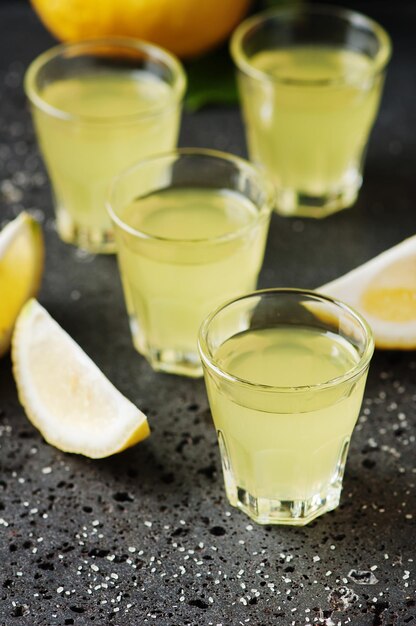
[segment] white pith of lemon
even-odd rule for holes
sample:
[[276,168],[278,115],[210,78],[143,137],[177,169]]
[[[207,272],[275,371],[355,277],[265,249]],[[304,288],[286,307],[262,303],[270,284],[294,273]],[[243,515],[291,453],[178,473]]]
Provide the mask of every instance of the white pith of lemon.
[[349,304],[363,315],[373,330],[376,347],[387,349],[402,349],[407,350],[416,349],[416,235],[405,240],[343,276],[317,289],[321,293],[337,298]]
[[13,368],[20,401],[30,421],[41,433],[47,442],[66,452],[78,453],[93,458],[101,458],[111,455],[135,444],[148,436],[150,432],[146,416],[118,391],[80,347],[59,325],[36,300],[32,299],[23,308],[18,318],[12,342],[12,354]]
[[16,218],[7,224],[0,233],[0,356],[6,353],[9,348],[12,333],[15,322],[20,310],[26,301],[37,293],[40,285],[44,260],[44,248],[42,232],[39,223],[28,213],[23,212]]

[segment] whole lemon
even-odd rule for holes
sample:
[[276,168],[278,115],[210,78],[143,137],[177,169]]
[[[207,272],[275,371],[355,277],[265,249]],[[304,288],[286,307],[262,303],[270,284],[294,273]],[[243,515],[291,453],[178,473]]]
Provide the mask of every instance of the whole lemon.
[[191,57],[196,56],[215,46],[227,37],[246,13],[251,0],[31,0],[33,6],[47,28],[59,39],[65,41],[74,41],[111,36],[127,36],[139,38],[161,45],[181,57]]

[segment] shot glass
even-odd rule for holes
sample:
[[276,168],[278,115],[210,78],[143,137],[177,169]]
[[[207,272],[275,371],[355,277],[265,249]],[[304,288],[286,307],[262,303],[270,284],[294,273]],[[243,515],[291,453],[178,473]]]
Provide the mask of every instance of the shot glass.
[[113,182],[108,204],[108,209],[115,228],[119,264],[134,345],[138,351],[148,359],[154,369],[196,377],[203,375],[197,348],[198,327],[210,311],[230,296],[236,296],[254,288],[262,264],[273,199],[273,187],[264,175],[248,162],[233,156],[214,151],[195,149],[182,149],[174,152],[145,160],[123,173]]
[[95,253],[115,252],[113,229],[104,204],[110,182],[116,173],[151,154],[172,149],[176,146],[182,102],[186,81],[182,66],[176,58],[161,48],[133,39],[106,39],[60,45],[40,55],[28,68],[25,79],[25,89],[30,100],[39,143],[52,184],[56,214],[58,233],[63,240]]
[[242,23],[232,36],[231,51],[237,70],[249,153],[252,160],[263,165],[274,178],[277,191],[276,210],[284,216],[322,217],[352,205],[355,201],[362,183],[363,164],[370,132],[377,114],[387,64],[391,55],[390,37],[381,26],[364,15],[332,6],[305,4],[260,13]]
[[258,524],[305,525],[318,516],[337,507],[339,503],[345,466],[351,435],[360,410],[368,368],[374,347],[371,331],[365,320],[343,303],[313,292],[284,289],[270,289],[253,293],[231,301],[218,309],[203,322],[199,335],[199,347],[210,405],[219,443],[226,491],[230,504],[241,509]]

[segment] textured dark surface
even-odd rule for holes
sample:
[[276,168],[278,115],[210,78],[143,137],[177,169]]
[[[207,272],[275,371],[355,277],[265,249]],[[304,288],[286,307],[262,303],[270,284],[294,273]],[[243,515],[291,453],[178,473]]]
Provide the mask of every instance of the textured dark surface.
[[[379,626],[416,624],[415,569],[416,512],[415,495],[416,353],[376,353],[371,369],[364,404],[351,446],[341,506],[305,528],[255,527],[243,514],[230,508],[225,498],[216,442],[203,382],[155,374],[132,349],[115,259],[86,256],[59,241],[54,231],[49,186],[38,154],[22,88],[22,74],[29,61],[52,42],[25,3],[0,5],[0,221],[7,221],[23,208],[33,211],[43,222],[47,246],[46,270],[40,301],[130,399],[148,413],[153,433],[149,440],[116,457],[99,462],[62,453],[46,444],[27,420],[17,400],[8,357],[0,365],[0,625],[51,626],[55,625],[182,626],[218,625],[303,626],[309,624]],[[387,25],[396,44],[381,112],[372,138],[362,192],[355,208],[322,221],[273,219],[260,286],[318,286],[357,265],[416,231],[416,153],[415,10],[411,4],[366,2],[360,6]],[[209,110],[184,118],[181,144],[214,147],[245,154],[241,120],[236,110]],[[368,572],[360,577],[350,574],[351,570]]]

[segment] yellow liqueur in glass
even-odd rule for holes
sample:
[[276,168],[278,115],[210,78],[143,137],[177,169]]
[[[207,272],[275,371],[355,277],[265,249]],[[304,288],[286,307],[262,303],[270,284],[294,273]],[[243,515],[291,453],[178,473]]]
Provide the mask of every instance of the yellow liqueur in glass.
[[[351,432],[357,418],[365,382],[362,378],[352,395],[337,402],[336,408],[326,401],[322,407],[318,402],[306,412],[298,412],[296,398],[286,403],[285,411],[275,416],[273,398],[259,410],[248,407],[243,409],[237,393],[231,399],[222,394],[214,395],[212,408],[217,431],[232,433],[226,439],[236,483],[249,493],[257,493],[258,497],[284,501],[293,499],[301,501],[310,499],[326,485],[328,476],[338,480],[340,471],[339,460],[345,458]],[[346,373],[358,362],[358,356],[348,343],[333,334],[305,328],[288,328],[247,331],[231,338],[222,345],[216,354],[217,364],[234,376],[262,384],[292,387],[315,384],[324,379],[329,380]],[[337,391],[333,395],[337,401]],[[271,448],[270,442],[276,442]]]
[[226,491],[231,504],[240,508],[260,523],[303,524],[338,505],[350,438],[359,413],[364,391],[368,361],[372,353],[372,340],[367,338],[367,330],[346,310],[342,311],[341,329],[345,324],[345,332],[338,332],[335,322],[336,306],[294,290],[266,290],[227,305],[202,326],[200,343],[211,410],[220,445]]
[[[318,47],[305,47],[264,52],[255,55],[252,60],[253,67],[271,76],[284,76],[307,83],[300,88],[293,83],[283,84],[272,93],[266,86],[247,100],[245,111],[250,151],[253,160],[263,163],[274,176],[278,189],[295,189],[304,195],[323,197],[331,190],[343,187],[351,189],[355,200],[356,190],[361,184],[361,159],[377,112],[381,89],[381,80],[372,81],[371,88],[367,86],[371,71],[371,62],[365,55],[352,51]],[[347,84],[340,87],[336,82],[344,77]],[[334,83],[323,90],[320,82]],[[291,203],[291,195],[288,191],[287,197]]]
[[114,252],[114,239],[111,222],[105,209],[105,200],[109,184],[114,175],[143,157],[173,148],[176,143],[179,125],[180,107],[184,86],[184,76],[179,63],[170,55],[155,47],[127,40],[113,42],[76,44],[59,47],[39,57],[27,72],[26,88],[33,105],[34,120],[40,145],[52,184],[56,208],[58,233],[64,241],[74,243],[93,252]]
[[368,139],[378,111],[384,76],[384,69],[390,55],[390,43],[387,35],[379,25],[362,15],[322,5],[272,11],[251,18],[238,29],[233,39],[232,50],[239,72],[239,81],[249,152],[252,160],[262,164],[274,179],[277,191],[277,209],[281,214],[320,217],[353,204],[362,183],[363,162]]
[[110,211],[115,224],[119,265],[134,344],[137,350],[147,358],[155,369],[192,376],[202,376],[202,371],[197,349],[197,338],[199,326],[210,311],[231,296],[254,289],[263,258],[271,207],[271,188],[262,181],[262,175],[244,161],[209,151],[180,151],[144,162],[114,182]]

